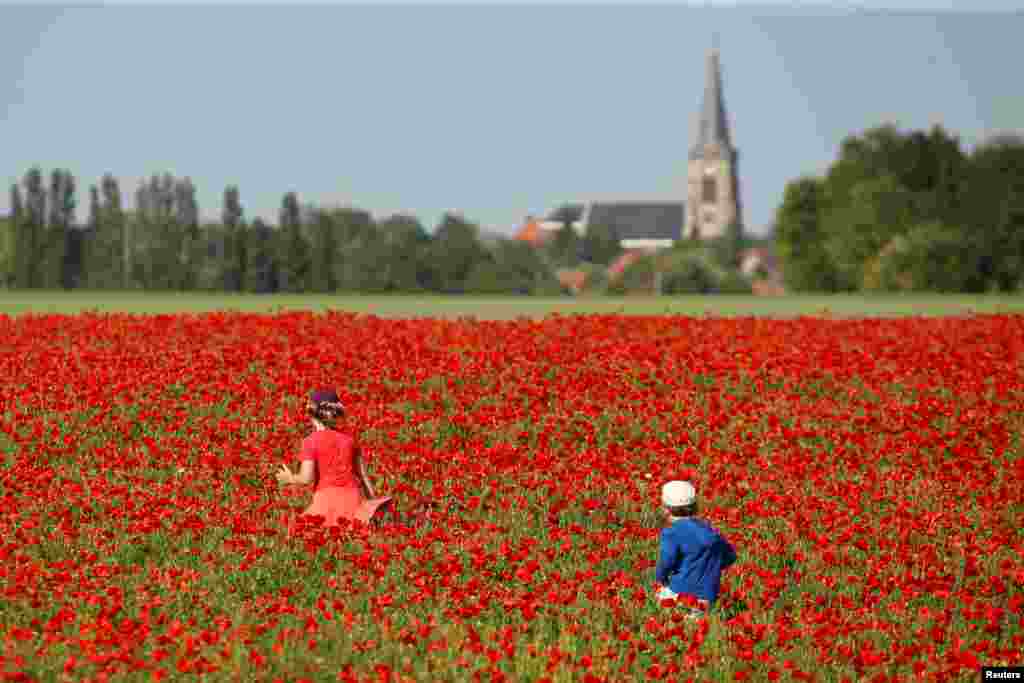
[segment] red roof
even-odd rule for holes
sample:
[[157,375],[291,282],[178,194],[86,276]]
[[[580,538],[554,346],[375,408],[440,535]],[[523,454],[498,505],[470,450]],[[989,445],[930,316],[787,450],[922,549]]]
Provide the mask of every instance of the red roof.
[[514,236],[515,239],[527,242],[534,246],[539,246],[548,240],[550,236],[546,231],[542,229],[538,220],[530,218]]

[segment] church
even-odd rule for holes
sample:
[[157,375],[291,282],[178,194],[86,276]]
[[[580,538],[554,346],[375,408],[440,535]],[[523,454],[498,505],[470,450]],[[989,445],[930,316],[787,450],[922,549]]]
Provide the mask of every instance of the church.
[[721,68],[718,50],[713,48],[707,58],[705,87],[694,140],[688,156],[686,201],[599,201],[562,205],[540,219],[529,217],[515,237],[536,245],[547,241],[567,222],[581,235],[585,236],[588,226],[600,225],[613,229],[624,250],[655,250],[669,247],[681,239],[710,239],[722,235],[733,222],[742,226],[740,191],[738,176],[738,152],[732,144],[723,93]]

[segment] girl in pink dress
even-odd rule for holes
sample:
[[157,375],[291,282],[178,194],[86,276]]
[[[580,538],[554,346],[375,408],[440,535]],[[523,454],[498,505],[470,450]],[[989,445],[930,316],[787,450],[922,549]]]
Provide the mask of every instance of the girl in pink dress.
[[376,513],[390,504],[391,496],[376,497],[367,475],[359,446],[354,436],[336,430],[337,421],[344,415],[344,408],[335,390],[314,391],[307,406],[307,413],[312,421],[314,432],[303,440],[300,455],[300,469],[297,475],[283,464],[276,475],[281,485],[315,485],[312,503],[302,514],[306,516],[322,516],[326,526],[335,526],[341,518],[369,523]]

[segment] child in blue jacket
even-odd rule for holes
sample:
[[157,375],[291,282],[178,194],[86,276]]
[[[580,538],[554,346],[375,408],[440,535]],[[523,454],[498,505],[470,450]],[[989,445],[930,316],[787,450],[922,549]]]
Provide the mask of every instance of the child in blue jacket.
[[719,593],[721,572],[736,561],[735,550],[719,531],[704,520],[697,517],[696,492],[691,483],[682,481],[670,481],[662,487],[662,503],[670,524],[660,532],[660,552],[655,573],[660,589],[656,597],[660,600],[689,596],[696,600],[698,607],[690,612],[695,616],[701,616],[716,602]]

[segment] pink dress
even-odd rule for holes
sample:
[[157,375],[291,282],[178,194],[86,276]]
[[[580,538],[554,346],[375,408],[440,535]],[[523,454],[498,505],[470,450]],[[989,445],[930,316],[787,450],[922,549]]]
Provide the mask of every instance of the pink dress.
[[369,499],[365,497],[359,485],[354,459],[360,447],[351,435],[328,429],[315,432],[303,440],[300,461],[312,460],[316,465],[315,488],[312,503],[302,514],[306,516],[319,515],[325,518],[324,524],[328,526],[337,525],[339,519],[357,520],[367,523],[380,506],[391,500],[389,496]]

